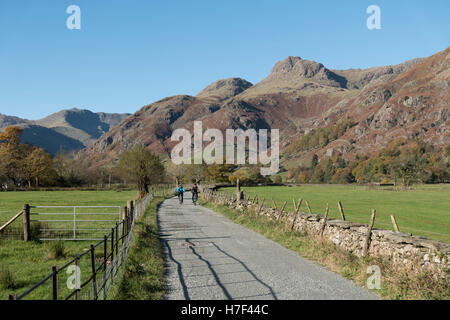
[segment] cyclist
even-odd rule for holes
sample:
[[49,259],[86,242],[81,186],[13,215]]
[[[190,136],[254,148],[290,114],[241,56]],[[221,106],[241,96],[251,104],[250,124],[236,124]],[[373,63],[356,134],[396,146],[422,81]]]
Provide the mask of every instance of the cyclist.
[[197,185],[198,184],[194,184],[194,187],[193,185],[191,192],[192,190],[192,200],[195,205],[198,199],[199,189]]
[[182,185],[183,184],[179,184],[178,188],[177,189],[178,196],[180,204],[184,203],[183,202],[183,195],[185,191],[185,190]]

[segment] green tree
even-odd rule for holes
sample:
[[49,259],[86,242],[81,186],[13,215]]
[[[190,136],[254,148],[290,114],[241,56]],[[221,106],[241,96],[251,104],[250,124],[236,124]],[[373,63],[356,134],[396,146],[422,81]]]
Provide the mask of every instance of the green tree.
[[409,187],[413,183],[417,181],[420,168],[418,161],[414,155],[409,154],[400,157],[394,161],[392,165],[393,165],[392,169],[395,177],[401,180],[404,187]]
[[318,154],[314,154],[312,157],[310,169],[311,167],[311,171],[312,169],[313,171],[319,162],[319,159],[317,155]]
[[124,180],[136,183],[138,191],[137,198],[140,199],[144,197],[148,192],[148,186],[153,183],[157,183],[163,180],[165,170],[160,158],[142,145],[137,145],[130,150],[122,154],[117,168],[120,175]]

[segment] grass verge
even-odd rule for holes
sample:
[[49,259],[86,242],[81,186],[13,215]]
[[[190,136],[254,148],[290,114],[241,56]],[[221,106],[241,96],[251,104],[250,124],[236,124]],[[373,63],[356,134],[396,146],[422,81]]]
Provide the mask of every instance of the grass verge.
[[446,300],[450,299],[450,279],[435,279],[430,273],[422,273],[416,276],[412,276],[406,271],[400,272],[392,268],[390,261],[384,258],[359,258],[344,251],[335,245],[318,237],[312,237],[289,231],[282,225],[265,217],[259,217],[249,212],[242,212],[220,205],[207,202],[203,198],[198,203],[222,214],[230,220],[257,232],[308,259],[315,262],[365,288],[367,281],[371,274],[367,274],[368,267],[374,265],[379,266],[381,273],[381,290],[371,290],[384,299],[417,299]]
[[118,287],[117,293],[114,298],[117,300],[159,300],[163,299],[165,293],[164,268],[164,261],[163,254],[158,232],[157,217],[157,210],[159,206],[165,199],[164,197],[155,197],[151,202],[146,211],[140,220],[136,222],[135,229],[135,237],[131,246],[128,258],[125,265],[123,278]]

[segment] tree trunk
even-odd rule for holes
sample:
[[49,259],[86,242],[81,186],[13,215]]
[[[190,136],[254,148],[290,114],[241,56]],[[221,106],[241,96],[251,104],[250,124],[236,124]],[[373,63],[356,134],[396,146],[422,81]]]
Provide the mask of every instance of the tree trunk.
[[138,183],[137,187],[138,187],[137,199],[141,199],[145,197],[145,196],[148,192],[148,187],[147,183],[143,180],[139,180]]

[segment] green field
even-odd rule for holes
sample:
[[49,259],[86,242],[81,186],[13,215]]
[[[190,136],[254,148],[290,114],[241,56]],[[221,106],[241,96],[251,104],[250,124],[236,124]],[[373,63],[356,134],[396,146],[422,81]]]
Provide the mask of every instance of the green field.
[[[46,276],[51,273],[51,266],[60,267],[76,255],[88,249],[92,241],[65,241],[65,256],[57,259],[51,259],[48,254],[51,242],[45,242],[31,241],[27,243],[20,240],[5,240],[0,238],[0,274],[5,267],[10,270],[16,283],[13,289],[2,288],[0,282],[0,299],[7,299],[10,293],[21,293]],[[135,199],[136,191],[53,191],[37,192],[0,192],[0,224],[13,216],[22,209],[24,203],[39,206],[125,206],[127,201]],[[28,298],[47,299],[51,297],[50,282],[36,290]],[[89,254],[81,261],[81,268],[82,282],[90,275],[89,268]],[[61,296],[67,291],[66,287],[67,275],[61,274],[58,279]],[[99,252],[96,257],[100,260],[103,253]]]
[[[401,231],[418,235],[422,235],[429,238],[450,243],[450,185],[437,185],[417,186],[410,190],[396,189],[392,187],[341,186],[329,185],[305,185],[303,186],[291,186],[247,187],[242,188],[248,196],[253,197],[257,194],[259,199],[265,198],[265,204],[273,206],[272,199],[276,202],[277,207],[281,208],[284,202],[287,201],[286,211],[294,211],[293,199],[298,200],[300,197],[308,201],[314,213],[324,213],[327,202],[330,207],[329,215],[330,219],[340,219],[337,202],[341,200],[344,210],[346,220],[356,222],[365,223],[369,222],[372,209],[376,209],[376,215],[375,228],[394,230],[389,215],[394,215]],[[309,212],[304,201],[301,208],[301,212]],[[236,188],[225,188],[220,191],[234,192]]]

